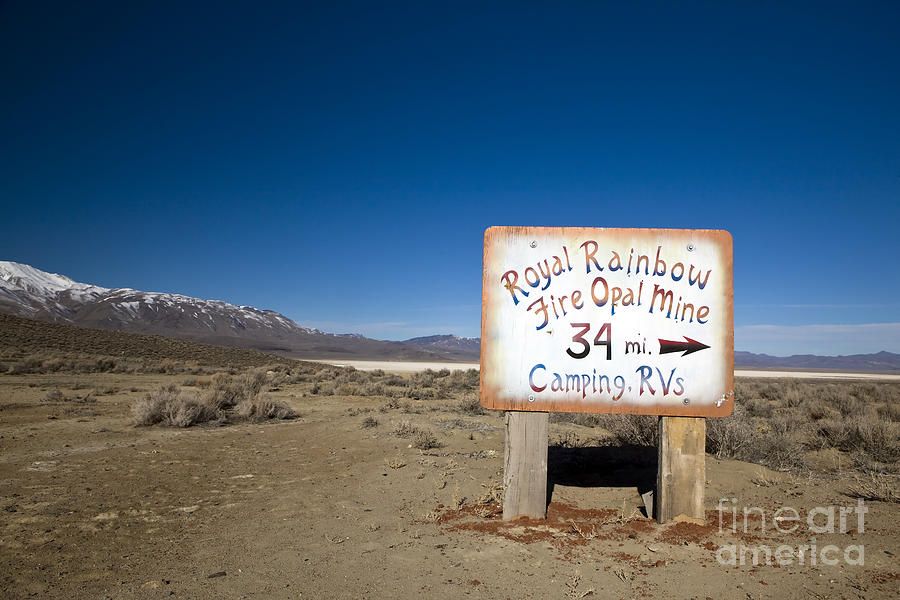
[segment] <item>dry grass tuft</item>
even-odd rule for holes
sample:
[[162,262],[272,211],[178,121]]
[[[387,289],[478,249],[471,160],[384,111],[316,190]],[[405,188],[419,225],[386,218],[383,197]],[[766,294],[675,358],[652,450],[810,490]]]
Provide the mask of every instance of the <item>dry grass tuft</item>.
[[489,504],[491,503],[502,504],[503,500],[504,487],[502,483],[492,479],[486,487],[486,491],[478,498],[477,502],[480,504]]
[[586,540],[590,540],[596,538],[598,534],[596,526],[592,526],[589,530],[587,526],[583,527],[580,526],[573,520],[570,521],[572,528],[573,532],[577,534],[582,538]]

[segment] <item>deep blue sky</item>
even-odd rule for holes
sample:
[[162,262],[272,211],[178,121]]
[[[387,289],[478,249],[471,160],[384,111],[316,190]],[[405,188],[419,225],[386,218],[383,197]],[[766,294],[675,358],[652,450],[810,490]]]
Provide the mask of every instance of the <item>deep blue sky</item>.
[[900,4],[894,2],[792,5],[748,3],[580,3],[539,6],[444,3],[124,3],[0,2],[0,256],[98,285],[173,292],[278,310],[302,324],[393,340],[434,333],[479,334],[482,236],[489,225],[724,228],[734,235],[736,347],[777,354],[900,351],[900,34]]

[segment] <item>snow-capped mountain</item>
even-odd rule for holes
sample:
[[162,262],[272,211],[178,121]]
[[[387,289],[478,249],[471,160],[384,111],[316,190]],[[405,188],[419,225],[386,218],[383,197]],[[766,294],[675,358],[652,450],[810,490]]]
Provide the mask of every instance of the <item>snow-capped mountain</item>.
[[0,312],[39,320],[70,324],[92,328],[153,334],[199,341],[215,344],[246,347],[298,357],[332,358],[338,356],[349,359],[377,357],[411,359],[450,358],[436,348],[430,350],[411,344],[373,340],[357,335],[334,335],[300,325],[277,312],[232,304],[223,301],[199,299],[172,293],[145,292],[127,288],[107,288],[76,282],[64,275],[48,273],[25,264],[0,260]]
[[236,345],[262,346],[272,350],[289,348],[287,341],[296,336],[323,334],[318,330],[302,327],[281,314],[246,306],[238,306],[222,301],[197,299],[177,294],[146,292],[125,288],[110,289],[74,281],[64,275],[48,273],[24,264],[0,260],[0,310],[29,318],[74,324],[87,327],[156,334]]

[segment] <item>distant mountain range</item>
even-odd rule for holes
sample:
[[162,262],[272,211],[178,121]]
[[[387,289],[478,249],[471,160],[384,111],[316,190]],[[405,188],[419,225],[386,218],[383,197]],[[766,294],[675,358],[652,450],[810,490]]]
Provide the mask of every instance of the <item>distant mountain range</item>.
[[128,288],[111,289],[75,281],[63,275],[48,273],[25,264],[0,260],[0,312],[33,319],[91,328],[167,336],[218,345],[242,347],[299,358],[339,359],[434,360],[478,361],[478,341],[452,336],[435,336],[400,342],[373,340],[357,334],[333,334],[300,325],[277,312],[246,306],[237,306],[223,301],[198,299],[177,294],[140,291]]
[[[316,358],[326,360],[404,360],[477,362],[480,357],[480,339],[443,335],[419,337],[401,342],[375,340],[356,334],[333,334],[300,325],[285,316],[273,311],[168,293],[146,292],[125,288],[112,289],[76,282],[65,276],[45,272],[25,264],[0,260],[0,312],[32,319],[99,329],[166,336],[223,346],[236,346],[298,358]],[[900,372],[900,355],[887,352],[866,355],[832,356],[801,355],[780,357],[736,351],[735,368]]]
[[873,354],[866,354],[839,356],[796,355],[785,357],[780,357],[740,351],[735,351],[735,368],[777,369],[818,370],[834,370],[850,372],[900,372],[900,354],[892,353],[884,351]]

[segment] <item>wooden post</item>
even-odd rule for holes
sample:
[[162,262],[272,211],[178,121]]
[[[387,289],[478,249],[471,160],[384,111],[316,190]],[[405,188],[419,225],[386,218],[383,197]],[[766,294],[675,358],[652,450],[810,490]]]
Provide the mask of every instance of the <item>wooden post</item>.
[[705,445],[706,423],[703,417],[659,417],[658,469],[657,486],[654,502],[657,522],[662,523],[671,520],[680,515],[702,520],[704,516],[705,474]]
[[508,411],[505,418],[506,428],[504,470],[504,489],[503,520],[510,520],[523,516],[544,519],[547,513],[548,457],[548,433],[549,413],[542,412]]

